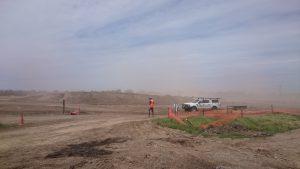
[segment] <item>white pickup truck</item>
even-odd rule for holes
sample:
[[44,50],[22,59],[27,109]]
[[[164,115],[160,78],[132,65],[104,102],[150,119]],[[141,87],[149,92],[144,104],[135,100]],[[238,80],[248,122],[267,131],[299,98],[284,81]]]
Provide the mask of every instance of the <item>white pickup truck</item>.
[[199,109],[219,109],[221,106],[220,102],[220,98],[209,98],[199,97],[201,98],[197,98],[195,101],[187,103],[182,104],[182,108],[186,111],[197,111]]

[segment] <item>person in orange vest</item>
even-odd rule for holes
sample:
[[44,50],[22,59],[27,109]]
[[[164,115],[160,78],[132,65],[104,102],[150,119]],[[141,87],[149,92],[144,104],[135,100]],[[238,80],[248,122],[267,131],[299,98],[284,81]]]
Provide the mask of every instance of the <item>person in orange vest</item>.
[[153,117],[154,115],[154,102],[153,98],[150,97],[149,100],[149,116],[150,118],[150,114],[151,112]]

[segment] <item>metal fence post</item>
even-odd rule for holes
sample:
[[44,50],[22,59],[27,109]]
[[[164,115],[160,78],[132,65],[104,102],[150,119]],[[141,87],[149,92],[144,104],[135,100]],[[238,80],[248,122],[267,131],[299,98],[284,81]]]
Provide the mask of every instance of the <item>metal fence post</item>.
[[273,114],[274,113],[273,104],[271,104],[271,113]]

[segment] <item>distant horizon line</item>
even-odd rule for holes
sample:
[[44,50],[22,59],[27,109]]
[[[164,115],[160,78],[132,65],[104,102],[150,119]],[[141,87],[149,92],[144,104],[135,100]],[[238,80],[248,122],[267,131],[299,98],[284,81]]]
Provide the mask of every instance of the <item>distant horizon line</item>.
[[[145,94],[149,94],[168,95],[175,96],[179,94],[172,94],[168,92],[149,91],[145,90],[124,89],[104,89],[100,90],[90,89],[55,89],[51,90],[43,89],[0,89],[0,92],[5,91],[15,91],[34,92],[113,92],[128,93]],[[204,91],[198,90],[200,91],[195,91],[195,93],[201,93],[224,94],[262,94],[262,92],[258,91],[254,92],[244,91],[237,90],[219,91]],[[298,92],[281,92],[282,95],[291,94],[295,94],[295,95],[299,94],[300,96],[300,91],[296,91]],[[280,95],[279,93],[273,92],[267,92],[267,91],[263,94],[274,95]],[[186,96],[190,97],[190,95],[185,95]],[[185,94],[181,95],[179,96],[182,96]]]

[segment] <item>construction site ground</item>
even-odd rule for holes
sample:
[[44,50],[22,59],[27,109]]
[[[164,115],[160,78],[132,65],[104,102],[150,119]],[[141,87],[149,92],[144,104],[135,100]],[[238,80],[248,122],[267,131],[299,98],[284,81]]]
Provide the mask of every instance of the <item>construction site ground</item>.
[[[0,123],[10,127],[0,128],[0,168],[64,168],[68,169],[81,168],[117,168],[121,169],[128,168],[190,169],[201,168],[207,169],[216,168],[220,169],[233,168],[251,169],[256,168],[273,168],[277,169],[300,168],[300,129],[267,137],[240,139],[224,139],[215,137],[205,138],[201,136],[194,136],[178,130],[160,127],[151,121],[152,117],[148,119],[146,106],[122,105],[80,105],[81,114],[72,116],[61,113],[61,105],[57,104],[35,103],[25,103],[1,100],[0,105]],[[159,106],[157,111],[161,113],[154,117],[166,117],[167,106]],[[24,112],[25,126],[17,125],[20,111]],[[77,105],[68,105],[68,110],[75,110]],[[298,114],[299,110],[292,110],[293,114]]]

